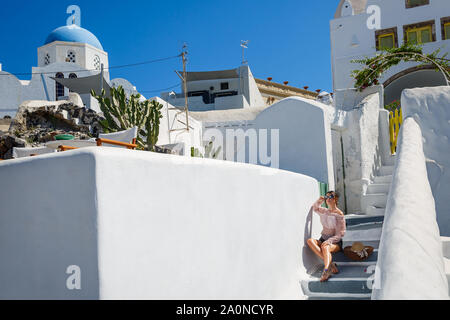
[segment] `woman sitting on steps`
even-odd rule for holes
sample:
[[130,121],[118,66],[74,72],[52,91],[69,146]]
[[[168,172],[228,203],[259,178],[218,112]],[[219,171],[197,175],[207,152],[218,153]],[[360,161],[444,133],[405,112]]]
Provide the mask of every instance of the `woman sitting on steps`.
[[[336,274],[339,273],[336,263],[332,262],[332,254],[342,251],[343,247],[342,237],[344,237],[346,230],[346,225],[344,213],[337,207],[339,196],[333,191],[329,191],[325,197],[320,197],[318,201],[313,206],[313,210],[320,215],[320,219],[323,226],[322,236],[320,240],[310,239],[307,241],[308,245],[314,253],[324,261],[325,267],[320,281],[323,282],[328,281],[332,274]],[[329,209],[323,208],[321,206],[325,201]]]

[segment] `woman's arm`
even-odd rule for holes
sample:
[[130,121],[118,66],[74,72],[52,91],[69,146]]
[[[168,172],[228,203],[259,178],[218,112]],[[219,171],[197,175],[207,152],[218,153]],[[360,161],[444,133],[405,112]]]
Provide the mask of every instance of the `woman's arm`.
[[313,211],[319,214],[320,215],[334,216],[338,218],[342,216],[338,213],[333,212],[326,208],[321,207],[321,206],[325,201],[324,197],[320,197],[314,204],[313,207]]
[[327,214],[329,210],[325,208],[321,207],[321,206],[324,202],[325,201],[324,197],[320,197],[314,204],[313,207],[313,211],[319,214]]

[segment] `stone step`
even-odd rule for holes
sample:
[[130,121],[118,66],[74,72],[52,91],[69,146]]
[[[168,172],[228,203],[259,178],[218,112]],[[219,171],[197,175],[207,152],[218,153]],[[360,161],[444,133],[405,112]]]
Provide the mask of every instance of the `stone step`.
[[[352,260],[345,256],[343,252],[338,252],[340,253],[333,254],[333,261],[339,266],[337,267],[341,266],[343,267],[339,269],[342,269],[346,267],[346,265],[341,263],[353,263],[357,264],[360,262],[356,261]],[[361,262],[365,262],[376,263],[378,259],[378,249],[375,249],[373,253],[367,260],[361,261]]]
[[370,216],[383,216],[384,218],[386,208],[378,208],[371,206],[370,206],[366,208],[367,215]]
[[382,229],[382,223],[373,223],[371,224],[363,225],[359,225],[355,227],[351,227],[347,228],[347,230],[343,240],[345,242],[355,242],[374,241],[378,241],[381,239]]
[[383,175],[381,176],[376,176],[374,179],[374,183],[377,184],[390,184],[392,181],[393,176],[391,175]]
[[311,301],[318,300],[371,300],[371,294],[311,294],[311,296],[309,296],[307,300],[313,300]]
[[389,166],[383,166],[380,168],[380,172],[379,172],[381,176],[384,176],[391,175],[395,172],[394,171],[395,166],[393,165]]
[[371,206],[373,207],[380,208],[385,208],[387,203],[388,195],[386,194],[367,194],[362,196],[361,200],[361,204],[362,208],[367,208]]
[[390,156],[386,159],[385,160],[384,165],[389,166],[394,166],[396,161],[396,155],[392,155]]
[[355,225],[347,226],[347,233],[352,233],[358,231],[366,231],[371,234],[379,234],[381,231],[383,224],[383,222],[369,222],[367,223],[363,223]]
[[348,215],[344,218],[346,218],[346,223],[347,227],[354,226],[361,224],[373,223],[378,222],[383,222],[384,220],[384,215]]
[[390,184],[388,183],[384,183],[386,184],[373,184],[369,185],[367,190],[367,194],[388,194],[390,189]]
[[314,293],[341,294],[370,294],[372,290],[368,287],[368,279],[372,274],[367,272],[367,266],[349,266],[341,268],[340,273],[331,277],[327,282],[320,282],[321,270],[310,276],[310,279],[302,281],[302,288],[304,293],[309,296]]
[[[364,245],[374,247],[374,249],[378,249],[380,244],[380,241],[378,240],[358,240],[358,241],[363,243]],[[352,246],[352,245],[354,241],[346,241],[344,238],[343,244],[344,248],[348,246]]]

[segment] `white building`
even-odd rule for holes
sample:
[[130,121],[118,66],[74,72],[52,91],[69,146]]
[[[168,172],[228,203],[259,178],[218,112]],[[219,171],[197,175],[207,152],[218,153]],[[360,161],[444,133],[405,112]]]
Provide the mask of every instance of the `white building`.
[[[361,68],[358,64],[352,63],[351,60],[374,56],[383,47],[390,47],[399,46],[408,40],[423,44],[424,52],[430,53],[442,47],[442,54],[450,51],[450,7],[447,0],[340,0],[334,19],[330,23],[333,84],[334,92],[354,87],[354,80],[351,76],[352,71]],[[419,66],[415,63],[402,63],[388,71],[379,81],[385,86],[385,103],[387,104],[400,99],[402,90],[408,88],[437,86],[446,84],[443,74],[430,70],[431,66]],[[367,20],[372,17],[374,11],[368,10],[373,5],[378,6],[381,20],[381,29],[368,29]]]
[[[14,116],[20,104],[27,100],[41,100],[54,101],[67,96],[70,91],[50,78],[79,78],[100,73],[102,63],[104,67],[104,79],[113,86],[123,85],[128,93],[136,92],[136,88],[124,79],[114,79],[110,81],[108,54],[94,34],[74,24],[69,26],[64,26],[56,29],[49,34],[43,46],[38,48],[38,66],[31,69],[31,80],[21,80],[14,75],[3,70],[0,64],[0,105],[0,118],[6,115]],[[81,97],[85,106],[98,111],[98,103],[88,94],[82,94]]]
[[[236,69],[219,71],[201,72],[187,72],[187,90],[189,110],[194,111],[204,111],[234,109],[265,106],[266,104],[259,90],[255,80],[248,66],[244,65]],[[185,103],[185,95],[184,90],[181,94],[171,95],[168,93],[162,93],[160,97],[176,107],[184,107]]]

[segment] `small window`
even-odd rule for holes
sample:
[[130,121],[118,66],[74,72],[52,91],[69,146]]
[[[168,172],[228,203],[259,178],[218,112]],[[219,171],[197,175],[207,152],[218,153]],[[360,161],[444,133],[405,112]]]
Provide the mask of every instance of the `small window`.
[[72,51],[68,51],[67,55],[66,62],[71,63],[76,63],[76,54]]
[[430,20],[424,22],[407,25],[403,26],[404,32],[404,36],[405,42],[416,44],[423,44],[436,41],[436,29],[434,20]]
[[229,83],[227,82],[223,82],[225,83],[221,83],[221,90],[228,90],[229,88]]
[[397,28],[395,27],[393,28],[376,31],[375,35],[376,39],[376,46],[377,50],[380,50],[394,48],[398,47],[398,38],[397,33],[398,35]]
[[444,25],[444,40],[446,40],[450,39],[450,22],[445,24]]
[[395,46],[395,35],[392,33],[388,34],[382,35],[379,36],[379,50],[394,48]]
[[442,36],[442,40],[450,40],[450,17],[444,17],[446,18],[441,18],[441,26]]
[[[58,98],[64,96],[65,94],[64,86],[55,81],[56,83],[55,91],[56,95],[56,100],[58,100]],[[60,79],[64,78],[64,74],[62,73],[57,73],[55,77],[56,78],[60,78]]]
[[[78,76],[74,73],[70,73],[72,74],[69,74],[69,79],[76,79],[77,77]],[[73,91],[69,89],[69,92],[73,92]]]
[[416,44],[421,44],[428,43],[433,41],[432,34],[432,27],[430,26],[424,26],[426,27],[408,29],[407,32],[407,40],[409,43]]
[[100,70],[101,68],[101,63],[100,58],[97,54],[94,58],[94,67],[96,70]]
[[49,65],[50,63],[50,56],[47,52],[44,58],[44,63],[45,65]]
[[406,8],[412,8],[425,5],[429,5],[430,3],[430,1],[428,0],[406,0]]

